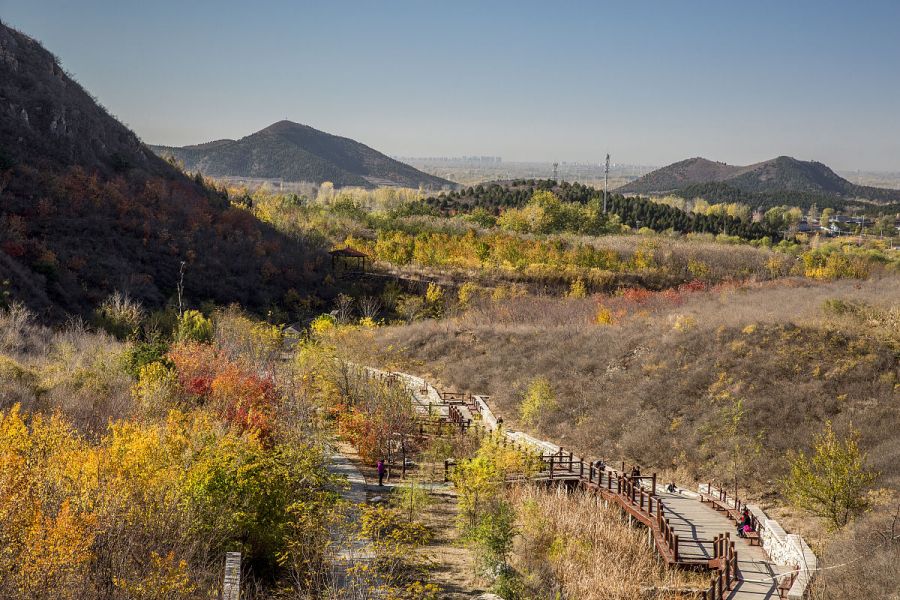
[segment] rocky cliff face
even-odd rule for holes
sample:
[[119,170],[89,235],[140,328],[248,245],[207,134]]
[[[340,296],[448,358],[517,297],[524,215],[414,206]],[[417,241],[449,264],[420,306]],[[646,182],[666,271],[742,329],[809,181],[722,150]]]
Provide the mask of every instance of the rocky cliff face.
[[27,35],[0,24],[0,151],[7,162],[32,165],[42,168],[57,168],[78,165],[106,172],[119,172],[132,168],[139,168],[156,175],[172,174],[171,169],[144,146],[135,134],[108,114],[82,87],[68,76],[59,64],[55,56]]

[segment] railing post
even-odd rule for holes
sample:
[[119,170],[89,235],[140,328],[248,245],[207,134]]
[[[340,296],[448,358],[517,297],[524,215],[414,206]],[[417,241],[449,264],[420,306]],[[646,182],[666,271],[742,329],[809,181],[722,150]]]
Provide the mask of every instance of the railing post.
[[679,538],[677,534],[673,534],[673,545],[674,561],[677,562],[679,561]]
[[727,553],[724,561],[725,587],[727,590],[731,590],[731,549]]
[[579,477],[581,479],[583,479],[584,473],[584,464],[583,460],[580,460],[579,462],[580,466]]
[[550,456],[549,469],[549,478],[552,482],[553,479],[554,473],[554,456],[552,455]]
[[733,549],[732,564],[732,571],[735,581],[739,580],[738,579],[737,573],[738,557],[738,551]]
[[650,494],[651,492],[651,496],[656,494],[656,488],[657,474],[653,472],[652,476],[651,489]]

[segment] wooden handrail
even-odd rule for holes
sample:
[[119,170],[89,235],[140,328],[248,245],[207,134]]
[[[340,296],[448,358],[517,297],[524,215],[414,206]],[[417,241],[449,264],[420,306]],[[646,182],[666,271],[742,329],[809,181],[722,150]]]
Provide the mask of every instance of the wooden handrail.
[[[702,544],[712,544],[712,559],[708,561],[682,560],[679,536],[671,525],[665,503],[656,493],[657,474],[631,476],[626,470],[626,461],[621,461],[621,471],[609,468],[598,469],[594,463],[560,447],[556,451],[537,454],[542,476],[546,475],[550,481],[566,481],[603,495],[604,499],[618,503],[623,510],[649,528],[658,548],[667,562],[707,566],[715,571],[709,587],[699,595],[707,600],[723,600],[738,579],[737,552],[729,534],[718,536],[712,541],[696,540]],[[436,425],[441,434],[445,423],[465,433],[473,425],[472,420],[464,417],[461,407],[466,406],[472,414],[481,413],[481,408],[473,396],[458,392],[438,392],[448,411],[447,417],[420,422],[419,431],[424,434],[427,427]],[[492,438],[499,434],[498,444],[533,457],[533,453],[503,432],[492,430],[476,419],[478,435]],[[739,498],[732,497],[723,489],[716,489],[708,482],[706,496],[724,508],[739,511],[746,506]],[[399,381],[400,377],[392,372],[376,376],[389,385]],[[453,462],[445,461],[445,476],[449,475]]]

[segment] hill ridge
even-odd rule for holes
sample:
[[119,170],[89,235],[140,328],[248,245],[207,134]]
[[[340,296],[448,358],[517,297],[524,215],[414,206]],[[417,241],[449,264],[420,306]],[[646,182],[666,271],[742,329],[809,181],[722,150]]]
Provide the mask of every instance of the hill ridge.
[[309,125],[281,119],[260,130],[236,140],[219,140],[182,147],[151,145],[152,150],[162,156],[170,155],[184,163],[186,169],[199,171],[209,176],[220,177],[228,176],[279,179],[287,181],[306,181],[318,184],[328,180],[338,186],[353,186],[372,187],[384,185],[438,189],[455,185],[451,182],[425,173],[394,159],[358,141],[319,130]]
[[27,35],[0,23],[0,242],[0,309],[10,302],[21,302],[45,319],[63,321],[69,313],[87,316],[112,292],[124,292],[150,309],[165,306],[176,290],[182,266],[186,269],[183,291],[189,302],[239,303],[251,310],[266,311],[287,295],[299,299],[321,283],[324,254],[319,246],[286,238],[248,212],[230,205],[226,196],[189,177],[153,153],[136,134],[109,114],[85,89],[65,73],[55,56]]
[[825,164],[817,161],[804,161],[785,155],[743,166],[717,162],[701,157],[695,157],[676,162],[651,172],[615,190],[624,193],[661,193],[677,191],[686,187],[715,183],[722,183],[740,191],[750,193],[774,193],[783,192],[808,193],[845,198],[866,198],[871,200],[892,202],[900,201],[900,191],[856,185],[841,177]]

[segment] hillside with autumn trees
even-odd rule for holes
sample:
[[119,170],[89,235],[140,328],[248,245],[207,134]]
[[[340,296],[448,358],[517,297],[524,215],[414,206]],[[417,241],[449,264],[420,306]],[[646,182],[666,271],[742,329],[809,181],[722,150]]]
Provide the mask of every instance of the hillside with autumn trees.
[[[833,238],[824,228],[800,230],[800,223],[833,216],[836,202],[818,215],[819,189],[795,185],[797,206],[786,206],[775,191],[725,178],[680,190],[683,197],[630,197],[575,183],[524,178],[436,192],[377,184],[423,182],[397,162],[287,121],[241,141],[212,143],[194,150],[260,175],[307,171],[317,183],[284,189],[231,187],[158,157],[73,80],[38,42],[0,23],[0,599],[186,600],[223,597],[225,556],[239,552],[244,600],[467,600],[489,590],[505,600],[579,599],[700,597],[709,574],[667,568],[642,532],[595,498],[531,485],[547,445],[513,446],[503,432],[527,433],[587,457],[633,463],[689,490],[704,482],[731,485],[810,542],[823,566],[809,598],[889,597],[900,578],[900,481],[897,402],[900,397],[900,254],[894,238],[861,223],[858,235]],[[489,435],[483,406],[463,420],[459,396],[479,393],[499,420]],[[366,172],[354,175],[307,156],[307,146]],[[275,147],[278,172],[254,172],[256,155]],[[706,161],[693,167],[723,173],[732,169]],[[849,570],[874,545],[880,551]]]
[[53,55],[27,36],[0,23],[0,269],[0,277],[9,293],[46,317],[60,320],[68,313],[87,314],[115,289],[126,292],[149,307],[163,305],[175,296],[184,262],[183,294],[194,302],[238,302],[261,313],[276,305],[302,306],[321,277],[322,249],[301,239],[288,239],[229,202],[227,195],[205,184],[201,178],[191,178],[153,154],[134,134],[110,115],[62,69]]

